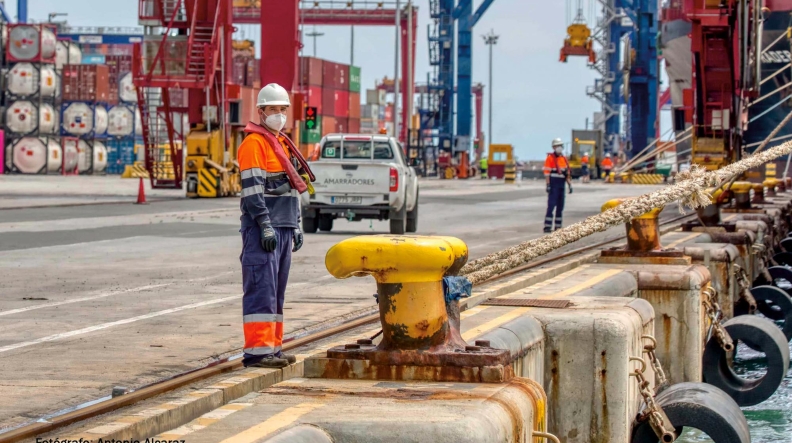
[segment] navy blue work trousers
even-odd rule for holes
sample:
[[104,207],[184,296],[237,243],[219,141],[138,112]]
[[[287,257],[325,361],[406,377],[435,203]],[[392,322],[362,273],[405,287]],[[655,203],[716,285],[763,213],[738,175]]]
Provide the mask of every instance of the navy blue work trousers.
[[547,231],[555,229],[560,229],[562,226],[562,216],[564,207],[565,193],[565,181],[560,181],[560,183],[554,183],[551,179],[551,187],[548,196],[548,203],[546,215],[544,223],[544,230]]
[[283,337],[283,307],[290,268],[293,244],[293,228],[274,228],[278,241],[276,250],[268,253],[263,250],[260,241],[260,230],[258,226],[250,226],[241,228],[243,248],[240,258],[242,268],[243,290],[243,324],[245,339],[243,364],[248,365],[256,363],[265,357],[273,355],[280,356]]

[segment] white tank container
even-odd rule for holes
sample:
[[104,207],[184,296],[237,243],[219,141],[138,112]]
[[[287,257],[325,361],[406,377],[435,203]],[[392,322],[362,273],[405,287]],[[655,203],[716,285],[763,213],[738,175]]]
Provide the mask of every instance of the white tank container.
[[70,41],[58,41],[56,49],[56,70],[62,70],[64,65],[69,64],[80,64],[82,60],[82,52],[78,44]]
[[136,89],[133,83],[132,73],[126,73],[121,79],[119,85],[119,99],[124,102],[134,103],[137,102],[137,94]]
[[141,113],[139,108],[135,108],[135,135],[139,137],[142,137],[143,133],[142,124],[142,118]]
[[94,140],[93,145],[93,173],[99,173],[103,172],[106,168],[107,164],[107,149],[105,144],[99,141]]
[[54,97],[59,94],[59,89],[56,74],[53,68],[42,64],[38,70],[30,63],[17,63],[8,71],[7,87],[8,91],[14,95],[23,97],[32,95],[40,92],[42,97]]
[[55,140],[47,140],[46,138],[30,137],[24,137],[15,143],[11,150],[14,165],[20,172],[28,174],[36,174],[46,167],[48,172],[57,172],[61,164],[61,149]]
[[79,157],[77,140],[72,139],[64,140],[63,147],[64,152],[63,154],[65,157],[64,162],[65,170],[72,173],[77,166]]
[[57,116],[52,106],[48,104],[41,104],[37,112],[36,107],[31,101],[15,101],[6,109],[6,127],[10,132],[20,134],[29,134],[37,131],[42,134],[54,134],[57,127]]
[[130,108],[123,106],[115,106],[108,111],[108,123],[107,134],[111,136],[128,136],[133,134],[134,130],[135,116]]
[[[77,159],[79,173],[84,173],[90,170],[92,157],[91,148],[89,144],[81,139],[76,141],[76,146],[78,161]],[[73,143],[75,142],[70,140],[69,143]]]
[[104,107],[98,105],[93,108],[85,103],[76,102],[68,105],[61,116],[63,129],[70,134],[79,136],[89,134],[93,131],[96,134],[103,134],[107,131],[108,125],[108,113]]
[[9,53],[15,60],[21,60],[52,59],[56,54],[57,39],[54,33],[48,28],[44,28],[34,25],[18,25],[10,28],[8,40],[9,48]]

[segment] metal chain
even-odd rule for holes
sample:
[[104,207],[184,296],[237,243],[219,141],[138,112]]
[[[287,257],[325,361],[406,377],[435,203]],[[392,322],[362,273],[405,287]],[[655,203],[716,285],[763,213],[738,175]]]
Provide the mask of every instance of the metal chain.
[[674,431],[674,427],[660,406],[655,402],[654,393],[650,388],[651,385],[644,375],[646,368],[646,364],[643,358],[634,357],[630,357],[630,361],[636,361],[641,363],[640,367],[635,369],[631,376],[636,377],[639,388],[639,392],[643,399],[646,405],[646,409],[638,415],[637,420],[642,422],[648,419],[651,427],[659,439],[663,442],[673,442],[677,437]]
[[729,352],[734,350],[734,345],[730,336],[721,323],[722,313],[721,309],[716,300],[716,292],[710,285],[702,291],[705,296],[703,304],[706,310],[707,315],[710,320],[710,327],[707,336],[706,342],[708,343],[713,334],[718,341],[723,350]]
[[656,391],[665,387],[668,383],[668,381],[659,359],[657,359],[655,351],[657,346],[657,341],[653,336],[645,335],[641,339],[646,339],[651,341],[651,344],[644,345],[644,351],[647,355],[655,373],[657,380],[657,384]]
[[750,291],[751,284],[746,270],[738,264],[733,264],[737,282],[739,286],[739,297],[748,305],[749,313],[752,314],[757,310],[757,304],[755,299]]

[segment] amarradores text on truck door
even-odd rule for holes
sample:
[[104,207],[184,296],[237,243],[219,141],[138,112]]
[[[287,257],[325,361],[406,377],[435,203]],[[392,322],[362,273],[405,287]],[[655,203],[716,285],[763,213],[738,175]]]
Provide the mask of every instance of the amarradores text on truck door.
[[312,233],[318,230],[332,231],[334,219],[343,218],[353,222],[366,219],[389,220],[391,234],[400,234],[417,231],[418,209],[418,181],[416,172],[407,165],[402,148],[394,138],[384,136],[329,134],[320,141],[320,153],[317,160],[310,165],[317,179],[314,185],[315,195],[302,194],[302,219],[305,232]]

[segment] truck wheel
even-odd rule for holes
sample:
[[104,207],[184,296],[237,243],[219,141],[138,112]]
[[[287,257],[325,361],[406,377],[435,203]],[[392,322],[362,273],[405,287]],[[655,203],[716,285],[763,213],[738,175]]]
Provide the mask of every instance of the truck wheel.
[[306,233],[312,233],[310,234],[316,233],[318,229],[318,226],[317,219],[313,217],[311,218],[304,218],[302,219],[302,223],[303,231]]
[[402,208],[399,212],[397,216],[390,218],[390,234],[397,235],[402,235],[406,232],[407,219],[406,206],[406,202]]
[[416,202],[413,210],[408,212],[407,215],[406,228],[406,232],[413,233],[417,232],[418,214],[418,208],[417,195],[416,197]]
[[320,216],[318,226],[320,231],[328,232],[332,231],[333,227],[333,220],[332,216],[326,215],[322,215],[324,216]]

